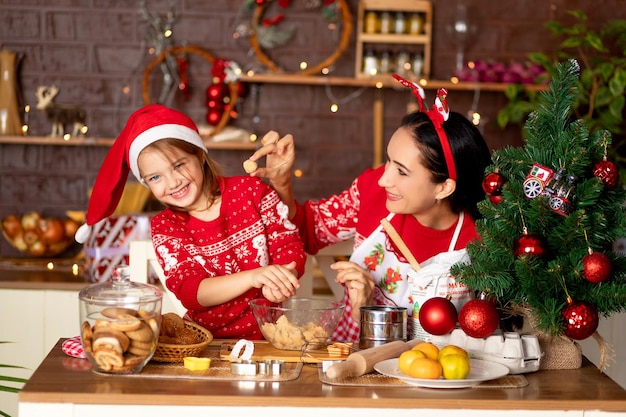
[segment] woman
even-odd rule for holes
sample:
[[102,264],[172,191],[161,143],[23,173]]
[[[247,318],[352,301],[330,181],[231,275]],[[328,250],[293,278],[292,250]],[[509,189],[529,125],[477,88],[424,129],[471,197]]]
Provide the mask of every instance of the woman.
[[264,146],[250,157],[254,161],[267,154],[266,168],[258,168],[252,175],[267,177],[289,209],[290,220],[298,226],[307,252],[315,254],[320,248],[354,237],[354,251],[349,260],[333,263],[332,268],[337,271],[336,281],[344,286],[345,312],[333,336],[333,340],[353,342],[359,338],[359,308],[366,305],[397,305],[413,309],[408,273],[414,268],[381,226],[381,220],[387,219],[398,233],[418,263],[422,263],[444,252],[463,250],[467,243],[477,238],[475,222],[479,215],[476,204],[483,199],[482,181],[485,169],[491,163],[489,150],[479,131],[463,115],[448,111],[445,90],[439,90],[434,109],[425,111],[418,86],[401,79],[404,84],[412,88],[420,104],[420,110],[404,116],[399,127],[388,141],[386,165],[373,169],[368,169],[356,178],[348,189],[340,194],[316,201],[307,201],[301,204],[294,199],[291,181],[291,172],[295,158],[295,149],[292,136],[269,132],[263,139]]

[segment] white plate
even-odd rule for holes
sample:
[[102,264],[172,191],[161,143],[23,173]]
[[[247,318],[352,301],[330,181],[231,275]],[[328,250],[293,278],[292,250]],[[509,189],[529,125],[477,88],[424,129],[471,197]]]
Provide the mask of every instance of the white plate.
[[426,379],[412,378],[405,375],[398,367],[398,358],[394,358],[379,362],[374,365],[374,369],[380,373],[387,376],[397,378],[408,384],[420,387],[433,388],[464,388],[477,385],[482,382],[499,378],[509,374],[509,368],[502,364],[476,359],[470,359],[470,372],[467,378],[461,380],[431,379]]

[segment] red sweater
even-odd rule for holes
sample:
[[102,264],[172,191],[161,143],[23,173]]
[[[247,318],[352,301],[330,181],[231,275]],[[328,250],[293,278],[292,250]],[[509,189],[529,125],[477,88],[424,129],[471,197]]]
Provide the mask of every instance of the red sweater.
[[[368,169],[353,181],[350,187],[340,194],[316,201],[306,201],[303,205],[299,204],[293,221],[298,226],[307,252],[315,254],[322,248],[331,244],[354,237],[356,248],[380,225],[380,221],[390,213],[386,208],[386,190],[377,184],[384,171],[384,165],[376,169]],[[422,262],[442,252],[447,251],[456,227],[456,223],[446,230],[435,230],[421,225],[412,214],[395,214],[391,222],[418,262]],[[358,341],[359,325],[350,318],[352,310],[346,290],[343,299],[346,305],[343,316],[334,334],[334,338],[340,341]],[[473,220],[466,215],[455,249],[463,249],[469,241],[478,237]],[[398,249],[392,244],[392,250],[399,260],[407,262]],[[383,277],[374,275],[376,286]],[[401,278],[406,280],[407,276]]]
[[208,329],[217,338],[236,338],[263,339],[248,304],[250,300],[262,297],[261,289],[253,288],[233,300],[217,306],[205,307],[197,302],[198,289],[201,281],[209,277],[221,276],[274,264],[286,264],[296,260],[299,277],[303,274],[306,256],[296,228],[287,219],[287,208],[281,201],[275,191],[257,177],[222,177],[220,184],[222,198],[219,218],[208,222],[202,221],[183,212],[167,209],[153,217],[151,221],[152,238],[158,261],[165,273],[167,286],[188,310],[188,315],[192,320]]

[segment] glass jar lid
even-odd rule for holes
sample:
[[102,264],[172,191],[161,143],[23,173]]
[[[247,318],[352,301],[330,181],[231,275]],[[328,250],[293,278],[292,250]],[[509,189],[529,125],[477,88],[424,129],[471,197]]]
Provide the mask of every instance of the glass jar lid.
[[80,300],[91,304],[106,305],[137,305],[152,303],[162,299],[162,291],[153,285],[130,281],[130,266],[121,266],[115,268],[112,279],[113,280],[102,283],[91,285],[80,291],[79,296]]

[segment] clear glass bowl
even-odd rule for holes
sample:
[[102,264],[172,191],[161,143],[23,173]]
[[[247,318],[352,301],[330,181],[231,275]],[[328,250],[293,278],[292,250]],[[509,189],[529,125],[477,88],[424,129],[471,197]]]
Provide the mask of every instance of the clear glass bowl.
[[277,349],[290,350],[300,350],[306,347],[316,347],[328,340],[337,325],[345,307],[341,302],[332,300],[311,298],[292,298],[279,305],[274,304],[265,299],[257,299],[250,302],[251,309],[264,337]]
[[88,286],[79,293],[81,343],[88,359],[93,364],[95,372],[127,374],[140,372],[153,355],[158,341],[161,319],[162,292],[155,286],[129,281],[129,266],[116,267],[112,281]]

